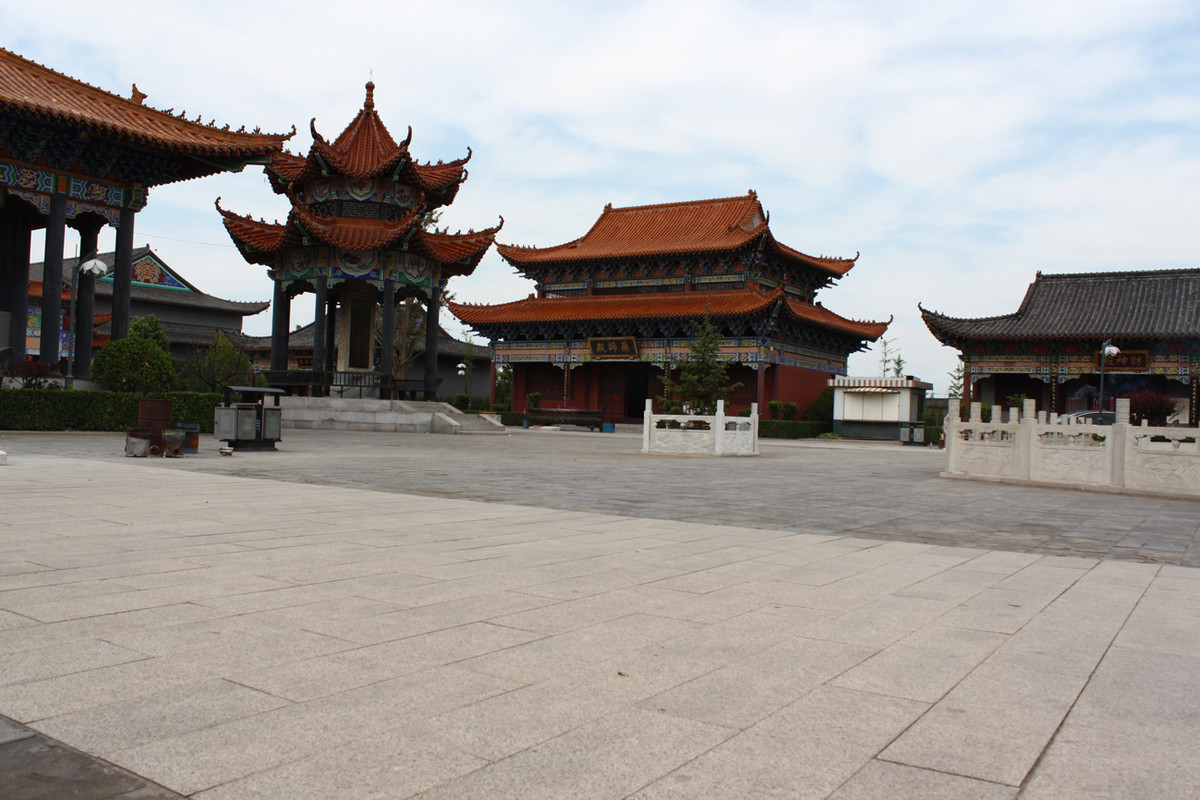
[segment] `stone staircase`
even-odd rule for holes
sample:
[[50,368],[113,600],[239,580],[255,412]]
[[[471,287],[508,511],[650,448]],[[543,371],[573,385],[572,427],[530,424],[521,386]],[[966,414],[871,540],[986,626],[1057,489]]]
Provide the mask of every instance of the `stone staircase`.
[[313,398],[288,396],[280,398],[283,427],[297,429],[346,430],[389,432],[464,434],[503,434],[507,432],[497,419],[463,412],[448,403],[348,398]]

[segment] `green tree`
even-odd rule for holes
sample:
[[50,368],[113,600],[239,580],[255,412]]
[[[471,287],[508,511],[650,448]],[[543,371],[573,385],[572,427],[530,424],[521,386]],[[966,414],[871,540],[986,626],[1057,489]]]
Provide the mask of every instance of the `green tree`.
[[194,351],[184,363],[183,372],[191,388],[196,391],[218,391],[228,385],[252,385],[253,380],[251,363],[248,356],[237,348],[219,332],[212,346]]
[[834,393],[832,388],[826,387],[804,411],[803,417],[804,421],[833,422]]
[[948,373],[948,379],[949,383],[948,390],[948,397],[954,399],[962,399],[962,391],[965,374],[965,367],[964,363],[960,361],[952,372]]
[[686,360],[676,359],[672,361],[672,369],[679,369],[679,380],[671,379],[669,370],[663,381],[664,394],[659,400],[665,405],[671,402],[670,395],[677,395],[688,406],[691,413],[710,415],[715,413],[717,401],[726,399],[729,393],[740,387],[741,383],[731,383],[728,376],[726,363],[718,358],[721,342],[707,310],[701,322],[691,325],[690,357]]
[[153,315],[147,315],[133,319],[129,328],[129,336],[145,339],[151,342],[164,352],[170,355],[170,343],[161,322]]
[[495,405],[507,409],[511,408],[513,381],[512,369],[510,365],[505,364],[498,367],[496,375],[496,401]]
[[136,335],[109,343],[99,350],[94,359],[92,373],[94,381],[107,390],[145,394],[150,392],[172,390],[177,384],[178,380],[173,361],[167,353],[151,340]]

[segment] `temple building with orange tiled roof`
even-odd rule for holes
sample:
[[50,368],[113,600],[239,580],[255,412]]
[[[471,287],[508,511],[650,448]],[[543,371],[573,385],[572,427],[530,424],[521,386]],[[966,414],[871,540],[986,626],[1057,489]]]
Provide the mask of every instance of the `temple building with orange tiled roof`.
[[[106,223],[116,228],[116,246],[112,265],[111,337],[118,340],[128,334],[134,261],[134,215],[147,204],[149,188],[227,171],[239,171],[251,163],[266,163],[292,134],[278,135],[220,126],[145,105],[146,95],[133,86],[129,97],[122,97],[74,79],[0,48],[0,350],[5,361],[26,359],[30,301],[30,239],[32,231],[45,228],[45,252],[40,279],[46,286],[72,286],[75,264],[63,269],[67,227],[78,231],[78,249],[83,261],[96,254],[99,231]],[[78,279],[79,323],[73,337],[63,336],[62,291],[43,292],[38,315],[36,354],[41,361],[57,364],[65,355],[63,342],[72,337],[80,342],[75,358],[75,377],[86,378],[90,373],[94,319],[95,276],[83,274]]]
[[[271,385],[323,395],[338,385],[377,388],[382,399],[396,392],[394,366],[402,358],[378,342],[397,342],[395,308],[406,299],[417,299],[425,305],[425,334],[423,395],[434,400],[438,385],[438,317],[441,293],[449,277],[471,274],[501,227],[453,234],[428,230],[429,214],[451,204],[467,174],[465,167],[471,155],[448,163],[424,164],[414,160],[409,150],[413,130],[397,144],[375,110],[373,81],[367,84],[363,108],[335,140],[327,141],[311,122],[313,144],[307,156],[280,152],[265,169],[274,192],[285,195],[292,205],[286,222],[267,223],[218,207],[230,236],[247,262],[267,266],[274,285],[270,369],[266,376]],[[307,291],[316,295],[311,364],[289,356],[290,299]]]
[[768,217],[754,191],[739,197],[622,208],[606,207],[586,235],[565,244],[542,248],[497,245],[500,255],[538,287],[528,299],[496,305],[449,304],[458,318],[492,341],[495,365],[512,365],[514,410],[524,410],[527,394],[539,393],[543,408],[603,408],[607,419],[640,419],[646,401],[662,395],[662,378],[674,362],[688,358],[693,326],[707,315],[723,337],[720,357],[732,363],[729,376],[742,386],[729,398],[732,410],[779,399],[806,408],[825,388],[830,377],[845,374],[847,356],[881,337],[891,322],[862,322],[837,315],[816,301],[817,292],[847,274],[859,258],[813,257],[778,242],[769,230]]

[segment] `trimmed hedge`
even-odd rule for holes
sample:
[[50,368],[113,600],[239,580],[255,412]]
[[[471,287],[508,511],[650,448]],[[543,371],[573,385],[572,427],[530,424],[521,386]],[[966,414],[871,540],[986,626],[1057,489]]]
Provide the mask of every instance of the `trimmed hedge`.
[[524,413],[522,412],[502,411],[504,412],[500,412],[500,420],[503,425],[508,426],[522,426],[524,421]]
[[771,438],[792,439],[815,438],[821,434],[832,431],[832,423],[820,421],[771,420],[759,420],[759,438]]
[[[0,389],[0,430],[50,431],[67,430],[92,431],[122,431],[137,424],[139,394],[94,391]],[[214,410],[222,401],[218,393],[163,392],[148,394],[150,398],[171,400],[173,404],[173,422],[198,423],[202,432],[211,432],[213,428]]]

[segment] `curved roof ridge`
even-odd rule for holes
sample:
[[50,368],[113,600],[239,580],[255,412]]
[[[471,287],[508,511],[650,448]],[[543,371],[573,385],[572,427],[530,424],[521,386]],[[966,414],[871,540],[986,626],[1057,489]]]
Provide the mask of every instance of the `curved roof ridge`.
[[1070,280],[1093,279],[1120,279],[1134,277],[1134,278],[1175,277],[1183,275],[1200,275],[1200,268],[1167,268],[1152,270],[1133,270],[1101,271],[1081,273],[1048,273],[1039,270],[1035,277],[1035,282],[1039,280]]
[[263,133],[258,127],[248,133],[243,126],[234,132],[228,124],[217,126],[214,120],[204,124],[200,115],[194,120],[186,119],[186,110],[174,115],[174,108],[164,110],[143,104],[146,96],[133,85],[131,97],[121,96],[50,68],[0,46],[0,107],[7,106],[53,119],[65,120],[121,138],[153,144],[174,151],[236,155],[261,155],[280,150],[283,142],[295,135],[295,128],[288,134]]
[[614,207],[611,202],[605,205],[605,211],[619,212],[653,210],[685,206],[694,206],[720,204],[739,202],[757,201],[757,193],[753,190],[749,190],[747,195],[668,202],[634,206]]

